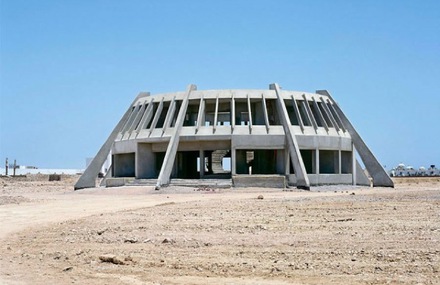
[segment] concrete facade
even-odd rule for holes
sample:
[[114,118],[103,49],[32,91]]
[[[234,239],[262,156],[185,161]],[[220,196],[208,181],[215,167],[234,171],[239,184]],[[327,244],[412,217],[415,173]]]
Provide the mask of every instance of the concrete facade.
[[156,190],[171,183],[173,178],[192,179],[232,179],[232,185],[275,186],[289,185],[308,190],[313,185],[338,184],[371,185],[356,158],[356,150],[372,177],[374,186],[394,187],[391,180],[361,138],[332,97],[325,91],[311,93],[283,90],[276,84],[271,84],[268,90],[197,90],[195,85],[189,85],[186,91],[151,96],[147,93],[141,93],[134,101],[76,185],[75,189],[94,187],[95,179],[107,155],[111,152],[112,166],[106,177],[109,181],[108,185],[118,185],[127,179],[155,181]]

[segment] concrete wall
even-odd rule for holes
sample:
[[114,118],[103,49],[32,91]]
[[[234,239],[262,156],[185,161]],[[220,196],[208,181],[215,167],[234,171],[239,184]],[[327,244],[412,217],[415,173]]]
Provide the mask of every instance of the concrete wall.
[[135,153],[124,153],[122,154],[114,154],[113,157],[113,173],[115,177],[135,177]]
[[280,188],[285,189],[286,183],[285,176],[279,175],[250,175],[252,176],[244,175],[236,175],[232,177],[234,187],[252,187],[275,188]]
[[143,179],[153,178],[157,178],[158,174],[155,165],[155,155],[152,150],[152,144],[144,143],[139,143],[137,148],[136,159],[136,178]]
[[[352,174],[308,174],[308,177],[312,186],[323,185],[328,185],[345,184],[349,185],[352,184]],[[288,184],[291,185],[296,185],[296,179],[295,175],[289,175],[287,176]]]

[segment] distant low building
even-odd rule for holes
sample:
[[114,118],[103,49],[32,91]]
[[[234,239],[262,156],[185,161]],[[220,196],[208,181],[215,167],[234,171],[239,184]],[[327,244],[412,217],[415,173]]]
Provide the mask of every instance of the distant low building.
[[408,177],[413,176],[413,177],[434,176],[440,176],[440,169],[436,168],[436,165],[431,165],[427,170],[426,168],[422,166],[417,169],[416,169],[412,166],[405,166],[405,164],[401,163],[392,169],[389,173],[391,177]]

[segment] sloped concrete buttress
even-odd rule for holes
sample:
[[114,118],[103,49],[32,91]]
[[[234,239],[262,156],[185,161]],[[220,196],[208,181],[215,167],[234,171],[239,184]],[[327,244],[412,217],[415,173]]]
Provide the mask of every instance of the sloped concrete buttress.
[[141,92],[135,99],[129,107],[123,116],[100,149],[89,165],[74,186],[74,189],[77,190],[87,188],[91,188],[96,187],[96,179],[103,165],[106,160],[109,153],[118,134],[122,129],[131,115],[134,103],[140,98],[147,96],[149,96],[149,93]]
[[183,126],[184,119],[187,109],[189,98],[190,92],[197,89],[196,85],[189,85],[187,89],[180,108],[176,121],[174,132],[171,136],[161,168],[156,185],[156,190],[159,190],[162,185],[167,185],[170,181],[170,177],[173,167],[180,138],[180,133]]
[[369,179],[362,168],[357,159],[356,162],[356,185],[368,186],[372,186],[369,184],[371,184]]
[[348,119],[342,111],[338,104],[326,90],[319,90],[315,93],[328,96],[334,104],[333,105],[343,124],[349,133],[352,139],[354,145],[366,168],[371,176],[373,180],[373,187],[394,187],[394,184],[392,180],[370,150]]
[[287,145],[294,169],[295,174],[297,179],[297,188],[309,190],[310,188],[310,183],[305,167],[304,163],[302,159],[297,141],[295,135],[292,131],[290,121],[283,97],[282,98],[280,87],[275,83],[270,85],[270,90],[275,90],[277,97],[277,105],[279,110],[278,112],[283,125],[284,130],[287,143]]

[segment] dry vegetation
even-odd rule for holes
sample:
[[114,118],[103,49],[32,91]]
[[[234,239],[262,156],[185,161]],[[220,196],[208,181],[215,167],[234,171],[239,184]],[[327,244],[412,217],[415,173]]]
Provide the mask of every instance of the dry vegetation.
[[[126,188],[114,189],[107,192],[116,201],[107,203],[110,209],[97,210],[83,218],[63,218],[57,223],[45,223],[37,227],[25,227],[19,231],[6,234],[0,248],[0,283],[13,284],[274,284],[440,284],[440,179],[415,179],[401,178],[396,181],[396,189],[338,186],[314,188],[312,192],[289,192],[273,189],[250,189],[203,191],[187,188],[168,188],[162,193],[152,191],[131,194],[133,201],[141,199],[156,199],[155,206],[138,208],[125,195],[132,190]],[[93,196],[70,192],[74,179],[68,177],[60,182],[6,180],[7,186],[2,184],[2,197],[23,197],[19,204],[0,205],[0,210],[16,210],[29,204],[52,206],[42,198],[54,199],[59,203],[71,199],[85,202]],[[128,208],[122,211],[111,210],[122,196]],[[108,189],[90,191],[95,194]]]

